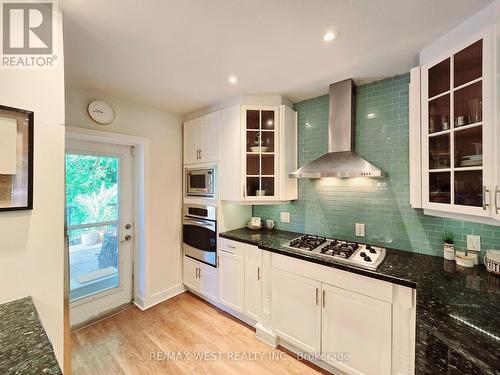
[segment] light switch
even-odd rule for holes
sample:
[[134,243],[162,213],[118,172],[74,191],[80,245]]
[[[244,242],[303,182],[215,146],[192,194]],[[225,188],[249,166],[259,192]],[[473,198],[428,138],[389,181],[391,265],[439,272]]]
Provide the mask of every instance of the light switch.
[[282,223],[290,223],[290,212],[281,212],[280,215],[280,219]]

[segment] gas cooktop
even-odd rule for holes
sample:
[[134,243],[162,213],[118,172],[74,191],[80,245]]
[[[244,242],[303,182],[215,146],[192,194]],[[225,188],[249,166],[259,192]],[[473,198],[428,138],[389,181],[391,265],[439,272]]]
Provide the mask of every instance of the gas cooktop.
[[307,252],[311,252],[327,258],[332,257],[341,262],[364,268],[375,270],[381,264],[385,257],[385,248],[334,239],[312,235],[305,235],[291,241],[287,247],[293,249]]

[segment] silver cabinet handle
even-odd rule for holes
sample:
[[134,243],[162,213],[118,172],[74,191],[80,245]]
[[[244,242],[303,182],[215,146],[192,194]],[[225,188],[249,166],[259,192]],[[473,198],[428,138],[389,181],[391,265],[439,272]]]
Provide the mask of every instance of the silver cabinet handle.
[[260,274],[260,266],[258,266],[257,269],[257,279],[259,282],[261,277]]
[[322,305],[324,309],[325,307],[325,290],[323,290],[322,293]]
[[199,158],[202,159],[202,149],[200,149],[199,152]]
[[487,186],[483,186],[483,210],[486,210],[489,206],[490,204],[486,202],[486,193],[488,193],[491,191],[485,187]]
[[237,248],[233,245],[227,244],[227,248],[228,247],[232,249],[236,249]]
[[500,190],[499,190],[497,185],[495,185],[495,189],[494,192],[495,196],[494,199],[495,209],[495,213],[498,214],[499,212],[498,197],[498,193],[500,193]]
[[320,289],[316,288],[316,304],[318,307],[319,303],[319,290]]
[[198,268],[196,268],[195,273],[195,277],[197,280],[198,276]]

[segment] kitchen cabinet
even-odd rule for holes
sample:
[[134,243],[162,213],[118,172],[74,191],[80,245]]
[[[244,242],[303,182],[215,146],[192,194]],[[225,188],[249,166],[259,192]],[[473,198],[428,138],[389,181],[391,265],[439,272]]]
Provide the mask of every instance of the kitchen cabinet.
[[349,353],[349,360],[338,361],[331,356],[325,356],[326,362],[348,374],[356,374],[374,375],[391,373],[391,349],[392,331],[391,327],[392,305],[386,302],[322,283],[322,315],[321,344],[323,353]]
[[224,146],[221,151],[220,176],[220,194],[221,200],[255,203],[293,200],[298,198],[297,179],[291,179],[288,175],[297,169],[297,113],[285,105],[265,106],[238,105],[222,110],[222,133],[224,137]]
[[213,267],[195,260],[184,255],[183,264],[183,282],[186,287],[214,301],[218,301],[218,278],[217,269]]
[[[495,84],[493,68],[496,60],[494,54],[492,29],[488,29],[478,35],[455,46],[446,52],[430,60],[418,68],[412,71],[410,93],[410,145],[411,202],[413,207],[445,213],[468,215],[489,219],[494,218],[498,219],[494,188],[498,185],[499,143],[494,141],[498,135],[499,125],[495,118],[494,101]],[[421,138],[419,151],[416,136]],[[420,103],[420,108],[412,103]],[[420,157],[420,166],[416,163]]]
[[244,290],[245,302],[244,304],[245,308],[245,314],[256,321],[260,320],[262,305],[262,277],[263,273],[262,268],[262,251],[257,246],[251,245],[245,245],[245,281],[244,285],[245,291]]
[[321,353],[321,307],[320,302],[321,286],[320,282],[278,269],[273,269],[272,276],[272,324],[277,336],[285,340],[296,347],[309,353]]
[[217,162],[220,158],[220,139],[221,117],[221,112],[219,111],[192,120],[184,122],[184,133],[183,152],[185,165],[191,164]]
[[228,244],[228,246],[222,247],[219,249],[218,258],[219,280],[220,302],[224,305],[239,313],[244,313],[244,274],[245,270],[244,265],[244,247],[243,251],[238,247]]

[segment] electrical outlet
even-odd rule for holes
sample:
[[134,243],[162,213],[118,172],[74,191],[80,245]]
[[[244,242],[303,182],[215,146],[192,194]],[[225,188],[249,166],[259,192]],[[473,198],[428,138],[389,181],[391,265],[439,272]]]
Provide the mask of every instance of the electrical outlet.
[[282,223],[290,223],[290,212],[281,212],[280,215],[280,219]]
[[360,237],[364,237],[365,235],[365,224],[357,223],[355,223],[355,235]]
[[478,253],[481,249],[480,242],[480,236],[471,235],[467,235],[467,250],[478,251]]

